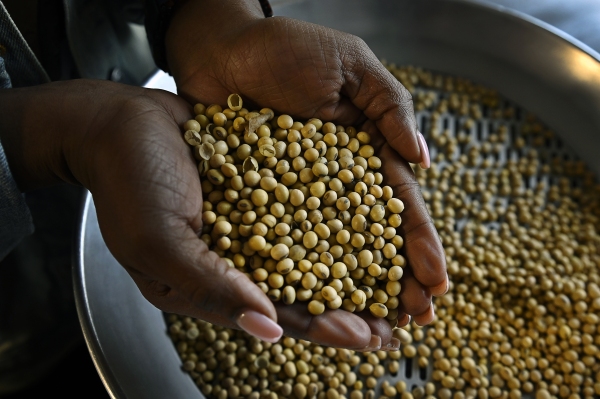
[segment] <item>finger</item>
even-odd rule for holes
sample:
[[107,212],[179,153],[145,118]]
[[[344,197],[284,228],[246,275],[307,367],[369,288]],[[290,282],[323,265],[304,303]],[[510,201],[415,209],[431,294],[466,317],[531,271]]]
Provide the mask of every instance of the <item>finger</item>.
[[427,289],[422,286],[412,275],[409,270],[407,275],[402,279],[403,286],[403,290],[400,295],[401,301],[398,318],[397,327],[404,327],[413,320],[417,325],[422,326],[429,324],[434,320],[435,315],[433,302],[431,300],[431,296]]
[[399,313],[397,325],[396,327],[400,328],[404,327],[409,324],[411,320],[411,316],[407,314],[402,312],[402,314]]
[[323,314],[315,316],[309,313],[304,303],[295,303],[291,305],[286,305],[276,302],[275,306],[277,310],[279,323],[283,327],[286,336],[307,340],[321,345],[354,350],[364,352],[372,351],[381,349],[386,350],[395,350],[399,349],[399,343],[392,336],[392,330],[388,321],[384,319],[374,317],[368,312],[353,313],[341,310],[326,310]]
[[400,295],[400,300],[399,313],[405,313],[413,317],[425,313],[430,306],[432,298],[428,288],[423,286],[415,277],[410,267],[407,267],[401,280],[402,288]]
[[306,304],[297,302],[291,305],[285,305],[281,303],[275,304],[278,314],[279,323],[283,328],[286,336],[307,340],[322,345],[356,350],[363,352],[378,350],[398,350],[399,342],[392,337],[392,328],[387,320],[375,317],[367,311],[355,313],[339,310],[326,310],[323,314],[316,316],[311,314],[307,311]]
[[[374,334],[371,330],[373,323],[369,323],[357,315],[343,310],[326,310],[323,314],[315,316],[308,312],[306,303],[297,302],[291,305],[287,305],[280,303],[275,304],[278,314],[279,324],[283,327],[286,336],[303,339],[326,346],[359,350],[381,345],[381,337],[373,338]],[[375,326],[377,332],[381,331]]]
[[434,306],[432,302],[425,312],[422,313],[414,316],[414,322],[419,326],[424,326],[430,323],[434,320],[435,317]]
[[347,46],[349,50],[344,55],[342,59],[344,70],[344,91],[352,101],[369,119],[374,120],[389,144],[395,150],[405,159],[413,163],[429,167],[429,156],[425,141],[420,139],[411,94],[402,85],[381,63],[369,48],[360,38],[349,36]]
[[439,284],[435,286],[429,287],[430,291],[434,297],[435,295],[436,297],[445,295],[448,292],[450,284],[448,274],[446,274],[446,276],[444,280]]
[[409,164],[393,151],[378,130],[368,121],[363,126],[363,130],[367,131],[371,138],[371,144],[382,161],[381,173],[384,177],[383,184],[389,185],[394,190],[394,197],[399,198],[404,204],[404,209],[401,214],[402,222],[398,230],[400,235],[405,239],[404,252],[417,280],[425,286],[430,288],[432,293],[439,295],[445,293],[448,282],[445,254],[439,236],[425,205],[420,187]]
[[392,335],[392,329],[389,321],[385,319],[375,317],[368,311],[363,311],[355,314],[360,317],[368,324],[371,329],[372,334],[380,337],[381,341],[381,350],[397,350],[399,347],[399,342]]
[[[155,249],[145,248],[154,262],[161,266],[150,268],[158,272],[153,275],[146,275],[140,289],[149,301],[159,308],[171,313],[184,314],[226,327],[243,329],[250,334],[268,342],[275,342],[280,339],[283,331],[277,324],[277,315],[271,300],[245,274],[230,266],[214,252],[209,250],[206,244],[200,240],[191,228],[186,228],[183,237],[176,237],[172,235],[164,241],[160,238],[145,240]],[[141,280],[138,272],[137,281]]]

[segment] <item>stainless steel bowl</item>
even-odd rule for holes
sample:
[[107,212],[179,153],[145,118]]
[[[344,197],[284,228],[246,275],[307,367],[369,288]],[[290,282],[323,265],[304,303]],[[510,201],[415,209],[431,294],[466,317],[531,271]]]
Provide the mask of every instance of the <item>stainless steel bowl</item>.
[[[355,34],[364,39],[377,56],[399,64],[410,64],[469,78],[496,89],[506,97],[532,112],[560,135],[566,145],[572,148],[596,173],[600,174],[600,157],[596,156],[600,141],[600,55],[565,34],[534,19],[496,7],[468,1],[442,0],[402,0],[386,1],[336,0],[282,2],[275,7],[275,13],[313,22]],[[145,300],[129,276],[112,256],[105,245],[98,226],[93,199],[89,194],[82,209],[79,245],[74,267],[78,310],[89,349],[99,373],[112,398],[203,398],[189,376],[181,370],[181,362],[166,332],[166,325],[161,312]]]

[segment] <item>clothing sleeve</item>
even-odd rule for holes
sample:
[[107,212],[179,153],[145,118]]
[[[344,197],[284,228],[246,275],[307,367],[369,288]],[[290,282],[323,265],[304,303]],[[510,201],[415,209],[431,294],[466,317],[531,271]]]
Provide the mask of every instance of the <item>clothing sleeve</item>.
[[17,187],[9,168],[2,145],[0,144],[0,261],[4,258],[24,237],[33,233],[34,229],[32,218],[30,212],[23,196]]
[[[168,64],[166,60],[165,41],[165,37],[170,21],[173,9],[185,0],[144,0],[145,6],[145,27],[147,36],[156,66],[169,74]],[[263,13],[266,18],[273,16],[273,10],[268,0],[258,0],[261,6]]]

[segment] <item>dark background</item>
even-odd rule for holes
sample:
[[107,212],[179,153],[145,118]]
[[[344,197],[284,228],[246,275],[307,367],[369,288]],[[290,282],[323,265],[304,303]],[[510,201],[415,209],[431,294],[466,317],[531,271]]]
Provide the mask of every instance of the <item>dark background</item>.
[[100,379],[83,340],[78,346],[41,381],[21,392],[7,396],[1,397],[4,399],[36,399],[53,396],[65,399],[85,398],[86,399],[107,399],[109,396]]

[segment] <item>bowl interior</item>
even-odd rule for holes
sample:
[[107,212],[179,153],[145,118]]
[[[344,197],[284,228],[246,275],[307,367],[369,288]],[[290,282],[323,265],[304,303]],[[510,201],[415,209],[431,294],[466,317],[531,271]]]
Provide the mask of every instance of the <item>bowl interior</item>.
[[[283,2],[274,7],[275,14],[309,21],[351,33],[363,38],[377,56],[398,64],[409,64],[468,78],[496,89],[506,97],[535,114],[558,134],[596,173],[600,173],[600,158],[594,156],[600,144],[600,64],[598,56],[565,35],[529,18],[469,1],[440,0],[420,1],[405,0],[369,2],[358,0],[330,0],[325,2],[315,1]],[[88,346],[100,375],[112,398],[203,398],[189,376],[181,370],[181,363],[166,330],[162,312],[145,300],[127,273],[108,251],[99,229],[93,199],[88,193],[83,206],[77,255],[75,261],[75,281],[78,309]]]

